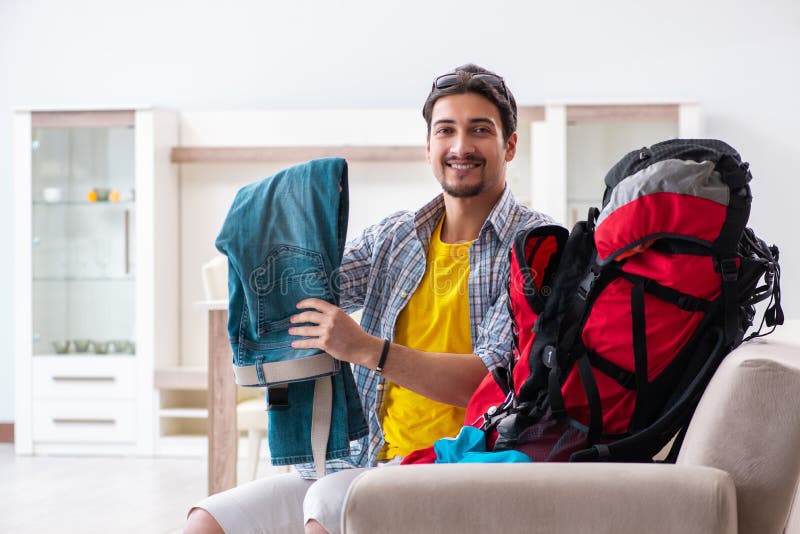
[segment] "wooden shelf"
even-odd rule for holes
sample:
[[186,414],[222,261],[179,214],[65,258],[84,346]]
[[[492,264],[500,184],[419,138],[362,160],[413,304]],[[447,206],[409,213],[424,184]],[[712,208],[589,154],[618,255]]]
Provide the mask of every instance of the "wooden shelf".
[[154,384],[157,389],[192,390],[205,390],[208,386],[208,373],[206,367],[164,367],[155,370]]
[[543,121],[545,118],[545,110],[544,106],[518,106],[517,120],[518,124],[518,129],[520,124],[536,121]]
[[48,111],[31,113],[31,126],[35,128],[77,128],[100,127],[133,127],[135,122],[135,110],[98,110],[96,111]]
[[[174,146],[171,151],[171,162],[180,164],[201,163],[290,163],[328,157],[342,157],[349,161],[368,162],[424,162],[426,158],[425,145],[381,145],[343,144],[324,146],[320,145],[262,146]],[[544,119],[544,106],[519,106],[518,111],[518,123],[521,124]]]
[[578,122],[582,123],[637,122],[670,121],[679,121],[679,104],[653,104],[599,105],[577,105],[567,104],[566,109],[567,121],[573,123]]
[[206,419],[208,416],[208,410],[204,408],[163,408],[159,410],[159,417],[164,418],[178,418],[201,419]]
[[328,157],[341,157],[351,161],[392,161],[396,162],[413,161],[425,161],[426,155],[424,146],[302,146],[280,147],[187,147],[173,147],[171,153],[171,162],[176,163],[237,163],[296,162]]

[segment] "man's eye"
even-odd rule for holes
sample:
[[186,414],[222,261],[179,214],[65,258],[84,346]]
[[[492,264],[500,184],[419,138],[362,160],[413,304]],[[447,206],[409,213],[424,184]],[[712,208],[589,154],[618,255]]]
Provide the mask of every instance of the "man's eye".
[[481,134],[491,133],[491,130],[487,127],[477,127],[476,129],[475,127],[475,132]]
[[450,132],[450,129],[448,128],[438,128],[435,133],[438,135],[442,135],[446,134]]

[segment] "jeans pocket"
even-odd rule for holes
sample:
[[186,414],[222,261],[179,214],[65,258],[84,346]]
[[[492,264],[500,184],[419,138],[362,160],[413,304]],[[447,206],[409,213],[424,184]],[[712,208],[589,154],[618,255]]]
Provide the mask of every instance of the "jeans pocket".
[[289,317],[299,311],[296,307],[297,302],[305,298],[313,297],[331,301],[332,295],[329,278],[326,272],[322,255],[318,252],[293,245],[281,244],[272,248],[263,263],[250,274],[249,283],[251,290],[256,293],[258,306],[257,315],[258,336],[263,337],[271,333],[285,331],[290,326]]

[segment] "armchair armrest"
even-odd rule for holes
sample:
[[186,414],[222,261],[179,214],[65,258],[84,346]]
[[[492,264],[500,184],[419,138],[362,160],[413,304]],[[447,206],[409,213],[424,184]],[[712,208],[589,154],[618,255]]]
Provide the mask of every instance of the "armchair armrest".
[[343,517],[343,532],[349,534],[386,533],[481,533],[485,532],[566,533],[709,533],[735,533],[737,529],[735,486],[727,473],[717,469],[699,466],[639,464],[586,464],[540,463],[536,464],[477,464],[396,466],[373,469],[358,477],[351,486],[346,499]]

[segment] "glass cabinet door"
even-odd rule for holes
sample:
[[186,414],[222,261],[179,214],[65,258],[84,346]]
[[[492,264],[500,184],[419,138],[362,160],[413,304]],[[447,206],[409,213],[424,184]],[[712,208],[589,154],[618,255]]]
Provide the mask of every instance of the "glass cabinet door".
[[577,221],[586,219],[590,208],[595,207],[600,208],[605,188],[604,177],[614,164],[628,152],[642,146],[649,146],[664,140],[678,137],[679,130],[677,120],[640,120],[635,122],[611,121],[599,121],[587,123],[571,122],[567,123],[567,181],[566,186],[567,216],[566,223],[568,228],[572,228]]
[[32,224],[33,354],[135,354],[135,284],[136,272],[134,243],[135,207],[134,127],[33,127],[32,132]]
[[532,136],[531,155],[531,188],[534,207],[550,215],[570,228],[578,221],[587,218],[590,207],[601,207],[605,187],[604,178],[611,167],[629,151],[672,138],[697,138],[702,136],[702,124],[699,104],[690,102],[598,104],[586,103],[572,104],[554,103],[546,105],[544,121],[533,121],[531,129]]

